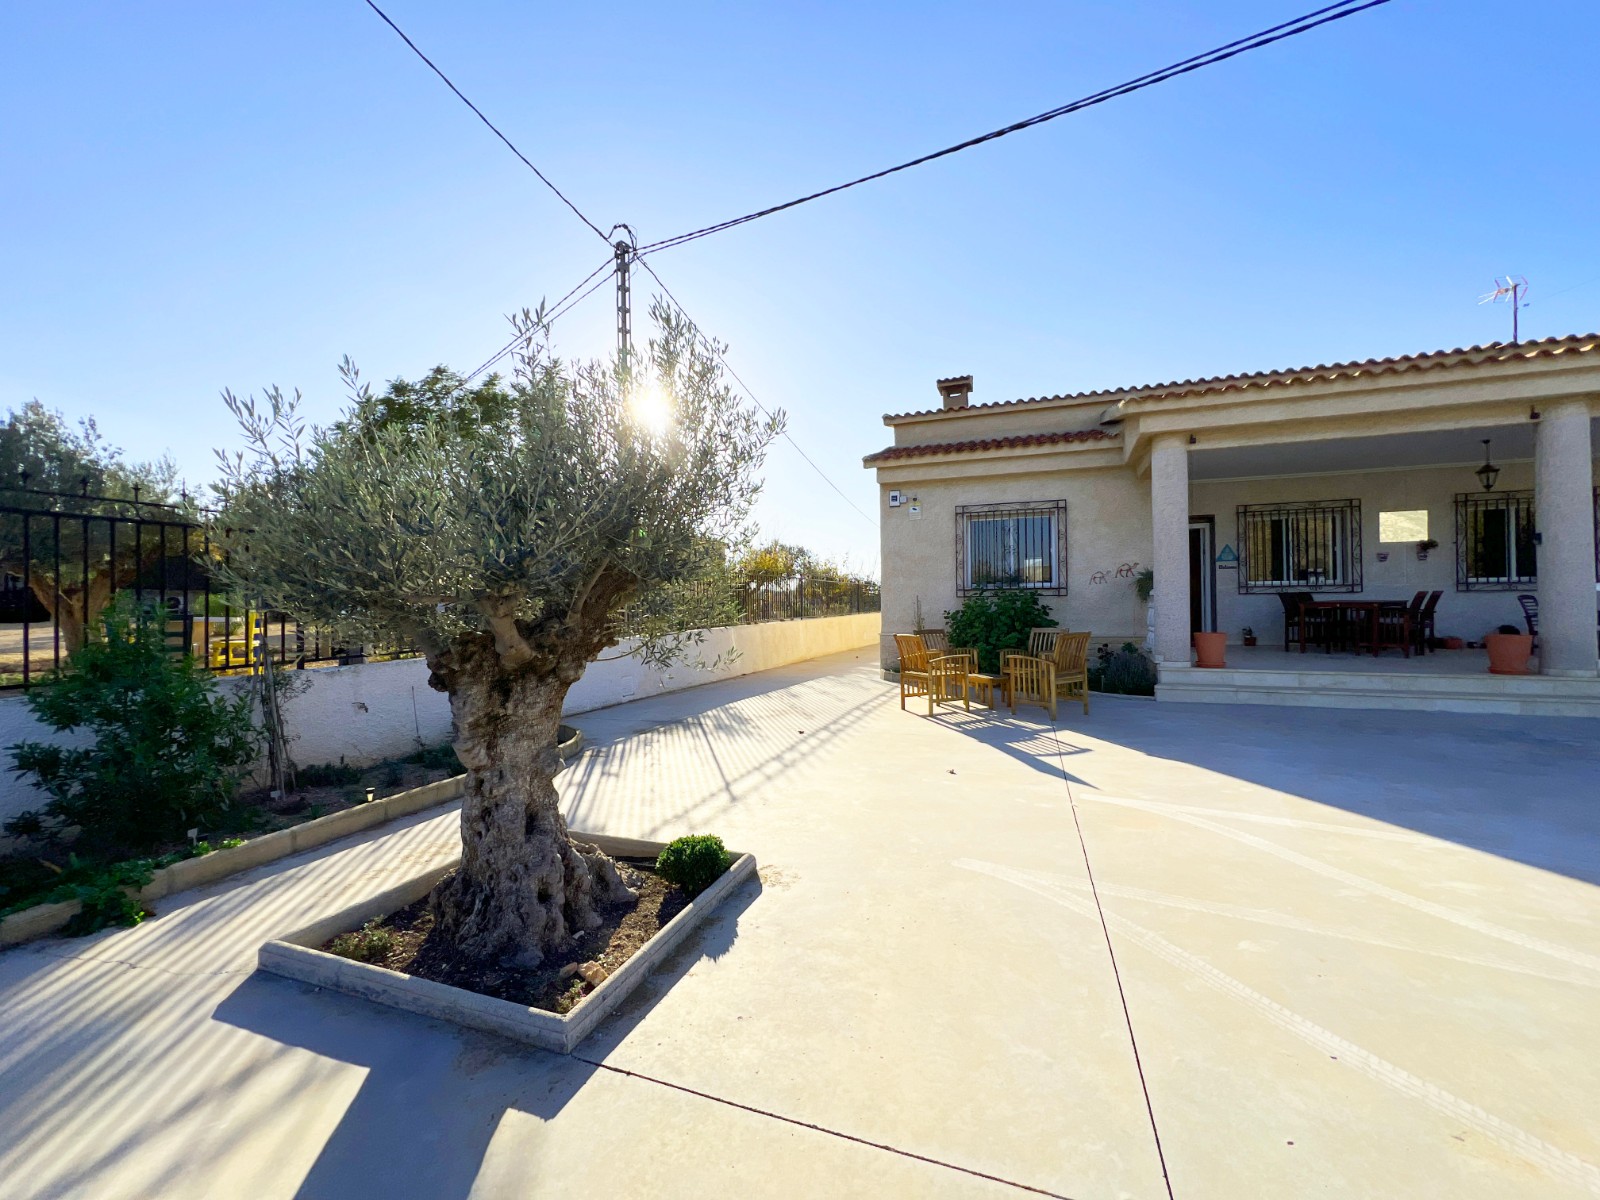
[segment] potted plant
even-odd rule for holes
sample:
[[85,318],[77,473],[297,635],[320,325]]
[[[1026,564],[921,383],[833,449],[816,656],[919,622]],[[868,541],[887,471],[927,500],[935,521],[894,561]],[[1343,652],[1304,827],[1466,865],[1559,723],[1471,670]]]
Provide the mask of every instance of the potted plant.
[[1527,664],[1532,652],[1533,637],[1510,625],[1501,625],[1497,631],[1485,635],[1484,642],[1489,658],[1489,673],[1507,675],[1522,675],[1530,673]]
[[1247,626],[1242,629],[1242,644],[1247,647],[1252,647],[1257,645],[1257,637],[1252,628]]
[[1439,545],[1436,539],[1427,538],[1417,541],[1417,556],[1419,561],[1427,561],[1430,551]]

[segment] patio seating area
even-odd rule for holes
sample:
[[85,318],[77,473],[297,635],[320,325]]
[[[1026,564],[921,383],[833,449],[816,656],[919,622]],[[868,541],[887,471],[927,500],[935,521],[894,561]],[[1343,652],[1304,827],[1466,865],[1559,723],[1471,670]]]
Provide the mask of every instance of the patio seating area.
[[899,658],[900,707],[904,710],[908,699],[925,698],[929,716],[941,705],[960,706],[970,712],[973,699],[993,710],[997,705],[996,695],[1016,714],[1018,703],[1040,705],[1056,720],[1058,700],[1081,702],[1084,714],[1089,713],[1088,648],[1092,633],[1043,628],[1030,630],[1027,649],[1002,651],[999,673],[979,671],[979,653],[972,649],[951,649],[945,630],[927,630],[893,635]]
[[1312,592],[1279,593],[1284,609],[1284,650],[1296,641],[1301,654],[1310,646],[1330,653],[1335,650],[1350,650],[1378,655],[1386,649],[1398,649],[1405,658],[1430,652],[1436,632],[1437,609],[1444,590],[1418,590],[1409,602],[1402,599],[1353,599],[1345,597],[1318,600]]

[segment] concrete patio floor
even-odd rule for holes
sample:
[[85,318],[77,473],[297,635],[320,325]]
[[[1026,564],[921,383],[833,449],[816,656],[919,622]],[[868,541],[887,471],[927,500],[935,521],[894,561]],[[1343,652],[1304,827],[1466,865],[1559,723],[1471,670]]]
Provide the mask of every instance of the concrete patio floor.
[[762,875],[571,1058],[542,1053],[253,972],[258,944],[451,853],[455,812],[437,811],[170,900],[142,927],[0,953],[0,1196],[19,1197],[893,1196],[1246,1197],[1562,1197],[1600,1194],[1600,788],[1595,721],[1097,701],[1087,717],[1067,706],[1054,730],[1040,712],[904,714],[866,651],[583,715],[593,747],[562,780],[571,823],[584,830],[660,838],[708,830],[759,856]]

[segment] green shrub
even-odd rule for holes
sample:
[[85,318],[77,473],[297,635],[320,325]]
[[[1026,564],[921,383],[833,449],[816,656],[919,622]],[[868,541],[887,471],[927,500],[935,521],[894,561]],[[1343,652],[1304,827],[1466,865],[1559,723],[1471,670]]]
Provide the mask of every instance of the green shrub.
[[313,764],[295,769],[295,782],[299,787],[306,788],[343,785],[358,782],[362,775],[362,770],[348,765],[341,759],[339,763]]
[[70,887],[70,894],[51,893],[54,899],[78,899],[82,908],[62,929],[67,936],[84,936],[112,926],[134,926],[150,914],[134,893],[152,881],[156,860],[140,859],[97,869]]
[[329,944],[330,952],[339,956],[366,963],[375,962],[387,957],[393,948],[394,938],[392,931],[381,928],[379,917],[367,922],[360,930],[336,936]]
[[693,896],[705,890],[727,870],[732,860],[720,838],[712,835],[691,835],[676,839],[665,846],[658,856],[656,868],[661,877]]
[[1098,665],[1089,670],[1090,687],[1103,693],[1154,696],[1157,678],[1156,667],[1139,647],[1128,641],[1115,653],[1107,646],[1101,646],[1097,652]]
[[148,848],[181,840],[190,826],[215,826],[229,808],[238,785],[258,756],[260,738],[252,720],[250,697],[217,695],[210,672],[167,648],[160,618],[119,599],[100,614],[101,635],[71,654],[67,671],[25,697],[32,713],[55,732],[90,732],[92,744],[76,748],[41,742],[20,742],[8,750],[17,774],[31,777],[51,798],[40,814],[25,814],[5,829],[58,840],[74,827],[80,830],[77,844],[87,851]]
[[980,669],[987,672],[999,672],[1002,650],[1026,650],[1031,629],[1042,627],[1055,627],[1057,622],[1035,592],[998,590],[977,592],[967,598],[960,609],[945,613],[947,636],[952,647],[974,649],[978,652]]
[[[186,859],[210,854],[214,848],[204,840],[162,856],[131,859],[106,864],[69,854],[66,868],[54,866],[41,859],[26,860],[39,869],[20,878],[13,861],[6,875],[22,886],[0,887],[0,916],[43,904],[79,900],[84,911],[65,928],[69,936],[90,933],[111,925],[133,925],[150,914],[135,898],[128,895],[126,889],[138,890],[152,881],[154,871]],[[231,838],[220,842],[222,848],[243,844],[243,839]]]
[[453,745],[447,742],[440,745],[419,750],[405,761],[430,769],[443,769],[458,773],[463,769]]

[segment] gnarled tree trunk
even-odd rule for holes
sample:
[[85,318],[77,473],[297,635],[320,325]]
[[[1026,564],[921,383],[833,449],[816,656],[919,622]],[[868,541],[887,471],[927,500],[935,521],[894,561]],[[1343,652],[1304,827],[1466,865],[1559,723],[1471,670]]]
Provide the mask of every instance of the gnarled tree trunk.
[[507,669],[487,635],[459,639],[432,666],[432,684],[450,695],[457,753],[467,771],[462,817],[462,861],[459,871],[435,891],[431,904],[440,929],[464,955],[532,967],[567,944],[573,933],[599,925],[598,909],[634,895],[619,876],[613,863],[595,847],[570,840],[553,780],[562,763],[556,748],[562,705],[572,680],[527,668]]

